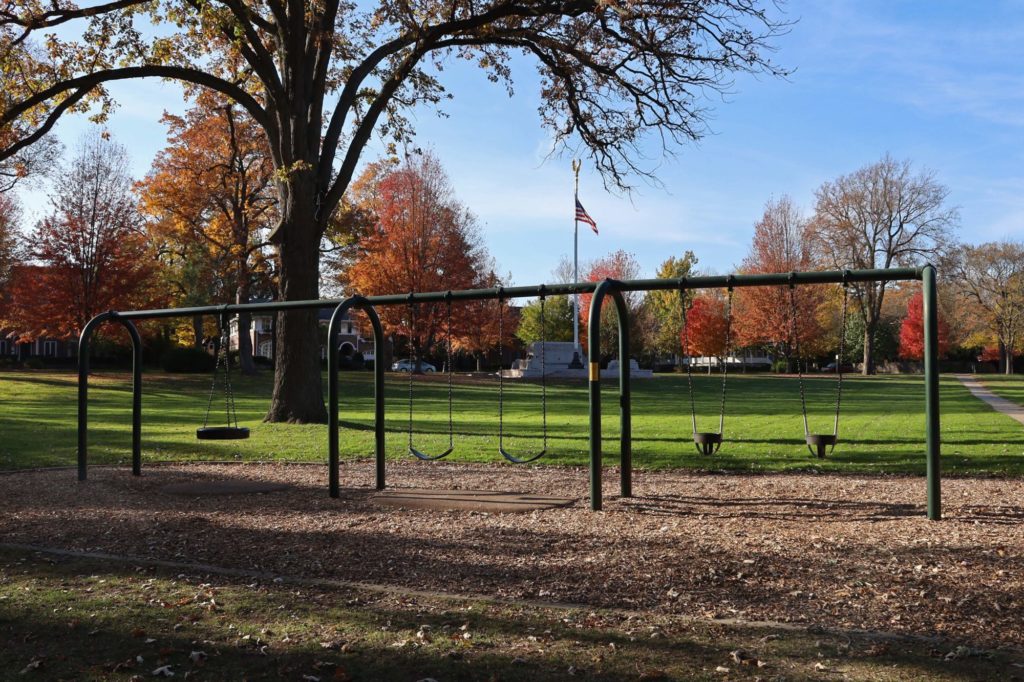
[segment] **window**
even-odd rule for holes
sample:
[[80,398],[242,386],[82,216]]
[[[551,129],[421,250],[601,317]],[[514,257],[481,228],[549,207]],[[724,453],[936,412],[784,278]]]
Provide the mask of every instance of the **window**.
[[6,355],[10,354],[10,349],[6,340],[0,340],[0,355]]
[[57,357],[57,341],[53,340],[47,340],[43,342],[43,355],[46,357]]

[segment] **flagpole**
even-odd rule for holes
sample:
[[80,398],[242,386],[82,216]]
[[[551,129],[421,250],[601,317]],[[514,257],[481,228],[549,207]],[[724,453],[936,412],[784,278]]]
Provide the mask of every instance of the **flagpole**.
[[[572,166],[575,178],[574,193],[574,282],[579,283],[578,268],[578,219],[575,207],[578,197],[579,173],[582,163],[578,160],[572,160]],[[580,359],[579,332],[579,304],[578,293],[573,293],[573,329],[574,353],[570,368],[583,368]]]

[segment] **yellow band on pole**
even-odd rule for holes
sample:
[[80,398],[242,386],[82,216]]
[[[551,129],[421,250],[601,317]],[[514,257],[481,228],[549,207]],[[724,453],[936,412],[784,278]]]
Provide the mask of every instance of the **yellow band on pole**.
[[590,362],[589,365],[589,381],[600,381],[600,367],[598,362]]

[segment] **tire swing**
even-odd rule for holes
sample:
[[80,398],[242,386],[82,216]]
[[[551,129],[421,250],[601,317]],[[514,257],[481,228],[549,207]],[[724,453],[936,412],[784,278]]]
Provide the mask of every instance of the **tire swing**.
[[[195,431],[198,440],[237,440],[249,438],[250,434],[249,427],[239,427],[230,375],[230,362],[228,352],[229,339],[227,317],[226,312],[220,319],[220,333],[217,343],[217,355],[208,402],[203,426]],[[214,397],[216,393],[218,376],[221,372],[222,366],[226,421],[224,426],[209,426]]]
[[511,454],[504,448],[504,429],[503,425],[504,403],[503,377],[501,366],[501,362],[503,355],[503,327],[504,295],[503,290],[499,288],[498,303],[499,307],[498,316],[499,390],[499,452],[508,461],[515,464],[525,464],[537,460],[546,454],[548,438],[547,425],[546,392],[546,335],[545,312],[545,287],[541,285],[539,294],[540,304],[541,338],[541,389],[542,435],[543,441],[542,448],[538,453],[524,457],[519,457]]
[[731,314],[733,299],[733,289],[731,284],[728,288],[726,311],[726,321],[724,359],[721,371],[722,376],[719,427],[717,432],[702,432],[698,431],[692,375],[692,370],[690,361],[686,295],[686,289],[680,289],[680,297],[683,338],[683,351],[687,358],[686,368],[687,374],[687,383],[690,405],[693,440],[698,453],[707,456],[717,454],[723,442],[725,409],[726,405],[726,392],[729,354],[731,349],[731,328],[732,318]]
[[849,291],[846,273],[844,273],[841,324],[839,339],[839,351],[836,363],[836,388],[835,409],[832,433],[814,434],[809,432],[808,417],[799,343],[799,336],[797,332],[797,312],[794,277],[790,277],[790,333],[796,358],[799,388],[806,445],[810,453],[820,459],[824,459],[826,454],[831,455],[838,441],[838,429],[840,417],[843,376],[842,366],[844,357]]
[[413,375],[419,364],[419,353],[415,344],[412,340],[416,329],[416,314],[417,306],[411,293],[409,297],[410,321],[410,352],[412,364],[408,373],[408,452],[421,461],[435,461],[445,458],[454,451],[453,428],[453,412],[452,408],[453,394],[452,343],[452,292],[448,291],[445,298],[446,302],[446,329],[447,339],[446,350],[448,393],[448,448],[439,454],[433,455],[422,452],[414,446],[413,425],[414,403]]

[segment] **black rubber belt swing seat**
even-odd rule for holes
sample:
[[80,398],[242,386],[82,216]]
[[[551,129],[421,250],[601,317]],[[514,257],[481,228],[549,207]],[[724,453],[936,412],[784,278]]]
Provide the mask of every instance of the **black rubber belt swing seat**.
[[686,358],[687,384],[690,404],[693,441],[698,453],[707,456],[717,454],[723,442],[724,436],[724,420],[726,404],[726,395],[728,363],[731,347],[731,328],[732,318],[731,313],[733,298],[732,276],[728,277],[725,342],[721,371],[722,377],[719,428],[717,432],[698,432],[689,348],[687,309],[687,289],[685,288],[686,278],[680,280],[680,299],[683,340],[683,352]]
[[[230,363],[228,353],[229,338],[228,333],[228,321],[225,313],[220,320],[220,335],[217,343],[216,360],[208,402],[203,426],[196,430],[196,438],[202,440],[237,440],[249,438],[250,432],[247,427],[239,427],[238,422],[233,392],[230,379]],[[226,426],[209,426],[209,421],[217,385],[217,378],[221,371],[223,367],[223,378],[225,402]]]
[[844,356],[849,292],[848,271],[844,271],[843,296],[839,342],[839,351],[836,363],[836,376],[837,374],[835,409],[832,433],[815,434],[810,432],[809,427],[800,351],[799,338],[796,319],[798,314],[795,295],[795,274],[790,274],[790,334],[795,354],[806,446],[811,454],[820,459],[832,454],[838,441],[838,431],[840,415],[843,377],[842,367]]
[[504,446],[504,428],[503,423],[504,405],[503,375],[501,366],[503,357],[503,339],[504,295],[503,290],[499,288],[497,301],[499,308],[498,312],[499,396],[499,452],[508,461],[515,464],[526,464],[537,460],[546,454],[548,440],[546,412],[546,334],[545,311],[545,287],[541,285],[539,291],[541,331],[541,379],[542,435],[543,441],[541,450],[535,454],[525,457],[518,457],[508,452]]
[[409,369],[408,400],[409,407],[408,416],[408,452],[421,461],[436,461],[444,458],[451,454],[454,450],[453,413],[453,379],[452,356],[452,294],[450,290],[446,293],[446,331],[447,341],[446,345],[448,420],[448,448],[435,456],[418,450],[414,445],[413,432],[413,394],[413,375],[419,364],[419,354],[418,347],[415,341],[416,323],[416,303],[411,292],[409,295],[410,321],[410,333],[409,340],[412,365]]

